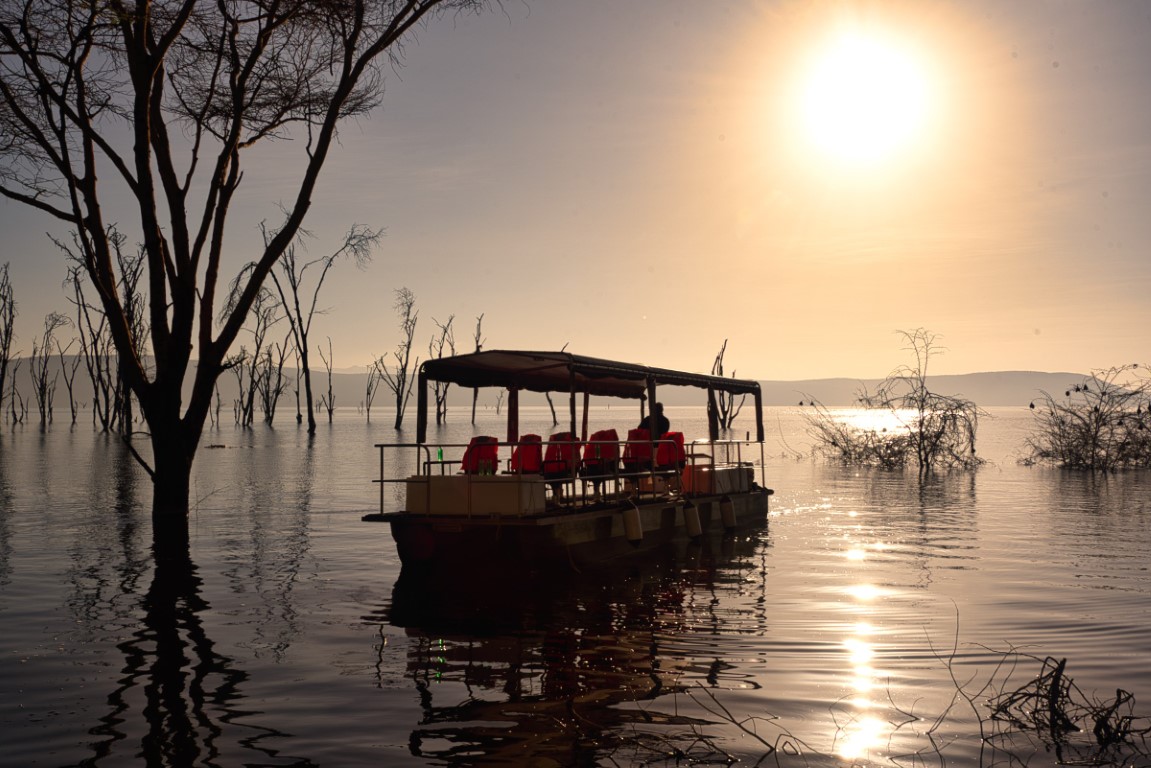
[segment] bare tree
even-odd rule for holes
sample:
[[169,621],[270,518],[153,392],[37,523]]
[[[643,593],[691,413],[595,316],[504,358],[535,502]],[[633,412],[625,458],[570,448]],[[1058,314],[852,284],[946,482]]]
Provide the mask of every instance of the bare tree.
[[[453,327],[454,314],[445,323],[441,323],[433,318],[433,323],[435,323],[439,331],[438,335],[433,336],[429,344],[429,358],[442,358],[446,349],[452,357],[456,354]],[[446,382],[435,382],[433,391],[436,414],[436,425],[445,423],[447,410],[446,401],[450,385]]]
[[[552,420],[552,427],[555,427],[559,425],[556,409],[550,392],[546,392],[545,395],[546,401],[549,407]],[[499,404],[497,401],[497,415],[499,412]]]
[[[336,261],[343,257],[352,257],[358,268],[363,269],[370,262],[373,250],[379,242],[384,230],[371,230],[357,225],[352,227],[346,235],[342,246],[329,256],[303,261],[297,255],[298,244],[290,245],[280,260],[278,273],[274,270],[271,275],[286,313],[295,346],[298,351],[300,373],[303,379],[308,417],[308,434],[314,434],[316,429],[310,371],[308,356],[310,331],[313,318],[317,311],[318,297],[327,274]],[[306,313],[301,306],[301,286],[309,269],[318,270],[309,305]],[[265,241],[270,240],[269,234],[265,230]]]
[[1151,366],[1133,364],[1097,371],[1066,390],[1062,399],[1043,391],[1039,407],[1032,403],[1036,423],[1026,442],[1028,452],[1023,463],[1046,463],[1064,468],[1106,472],[1124,469],[1151,467]]
[[[484,316],[482,312],[477,318],[476,327],[474,337],[474,351],[478,353],[482,350],[483,344],[485,340],[482,334],[482,322]],[[473,394],[471,412],[471,425],[475,425],[476,412],[479,394],[479,388],[473,388]]]
[[[150,433],[151,458],[135,454],[152,478],[155,541],[186,543],[191,469],[217,380],[225,368],[224,362],[268,274],[300,232],[342,120],[370,113],[382,95],[381,64],[397,63],[398,44],[417,24],[446,9],[476,9],[483,0],[314,1],[152,0],[67,3],[32,0],[0,1],[0,156],[0,195],[48,215],[76,232],[77,253],[103,305],[128,383],[139,402]],[[265,140],[297,138],[303,161],[295,186],[284,188],[284,217],[246,277],[233,311],[216,327],[217,292],[229,247],[227,219],[241,187],[248,151]],[[105,217],[106,203],[124,192],[133,203],[129,234],[144,250],[147,280],[149,350],[154,370],[140,356],[124,295],[117,284],[112,241],[121,232]]]
[[249,363],[251,355],[245,346],[241,345],[239,351],[230,355],[222,362],[225,369],[231,371],[236,381],[237,395],[233,402],[233,411],[236,424],[245,427],[250,425],[252,420],[251,416],[252,406],[254,402],[253,386],[249,374],[251,369]]
[[[747,395],[741,395],[739,402],[735,403],[735,394],[730,393],[720,393],[715,402],[718,422],[721,430],[729,430],[744,404]],[[728,341],[725,339],[713,363],[711,375],[722,377],[725,375],[724,368],[724,358]],[[736,373],[733,369],[731,376],[735,378]]]
[[214,407],[210,413],[210,417],[214,425],[218,428],[220,424],[220,412],[222,403],[222,399],[219,391],[218,380],[216,385],[214,388]]
[[[552,419],[552,427],[558,426],[558,419],[555,406],[550,392],[546,392],[545,395],[546,401],[549,407]],[[569,342],[566,342],[561,349],[561,352],[566,350]],[[497,415],[499,412],[499,403],[497,400]],[[641,409],[642,407],[642,400],[641,402]]]
[[331,337],[327,337],[328,345],[328,353],[325,355],[322,347],[317,347],[327,374],[327,391],[326,395],[321,396],[320,405],[326,409],[329,425],[333,420],[334,404],[335,398],[333,390],[333,364],[334,356],[332,352],[332,344]]
[[379,387],[382,382],[375,365],[367,365],[366,370],[365,398],[366,420],[370,422],[370,412]]
[[[86,370],[92,394],[92,420],[103,431],[115,430],[124,422],[123,432],[130,431],[132,418],[131,395],[120,373],[121,369],[117,352],[102,308],[89,302],[84,290],[85,272],[80,264],[69,266],[66,284],[71,286],[72,294],[68,299],[75,307],[74,323],[78,332],[79,352]],[[134,324],[143,323],[143,304],[136,289],[142,261],[138,254],[119,258],[125,266],[121,283],[131,283],[124,289],[132,309],[129,314]]]
[[12,362],[9,390],[10,419],[13,424],[21,423],[27,415],[28,409],[26,404],[16,385],[16,379],[18,371],[23,361],[18,358]]
[[[142,361],[145,372],[152,376],[151,361],[146,348],[149,335],[149,303],[141,284],[146,262],[146,253],[143,248],[125,249],[123,237],[117,237],[113,242],[125,320],[130,331],[130,337],[134,344],[134,361]],[[133,394],[130,384],[131,373],[136,367],[135,363],[129,364],[121,353],[118,362],[116,394],[116,412],[122,435],[131,436],[134,421]],[[112,336],[113,346],[116,339]]]
[[71,419],[71,423],[75,424],[77,420],[77,405],[75,395],[75,379],[81,360],[81,355],[74,355],[69,361],[68,354],[77,341],[74,336],[66,347],[62,345],[58,338],[54,339],[56,347],[60,370],[60,374],[63,378],[68,399]]
[[973,402],[962,397],[942,395],[930,390],[927,383],[929,361],[942,350],[936,345],[937,335],[923,328],[900,332],[908,345],[904,349],[914,354],[915,366],[901,366],[886,377],[874,395],[862,397],[865,406],[887,408],[898,414],[910,410],[910,420],[905,420],[917,466],[921,474],[938,467],[971,469],[983,463],[976,455],[976,438],[978,419],[982,412]]
[[[253,347],[250,353],[242,346],[240,354],[231,358],[240,388],[240,401],[236,410],[242,417],[239,422],[243,426],[251,426],[254,421],[255,403],[264,356],[268,331],[283,318],[280,313],[281,305],[270,290],[263,288],[258,293],[249,313],[249,321],[243,328],[251,335]],[[231,310],[244,280],[245,272],[241,272],[233,282],[228,300],[221,315],[226,316]]]
[[295,422],[299,425],[303,420],[303,414],[301,408],[301,401],[300,396],[301,392],[302,370],[302,354],[297,344],[293,344],[293,351],[296,363],[295,370],[295,384],[294,391],[296,410]]
[[418,356],[410,366],[411,351],[418,319],[418,313],[415,309],[415,295],[410,289],[403,287],[395,291],[396,300],[394,307],[400,318],[401,339],[393,353],[394,365],[389,368],[387,355],[381,356],[374,362],[378,374],[395,396],[396,412],[394,427],[397,430],[401,429],[405,410],[415,382],[413,371],[419,364]]
[[984,414],[973,402],[964,398],[933,393],[928,386],[928,368],[930,359],[941,352],[935,342],[938,336],[922,328],[911,331],[900,331],[915,359],[915,365],[898,367],[881,382],[875,393],[861,392],[857,397],[863,407],[886,411],[894,428],[878,433],[874,430],[853,428],[839,423],[835,416],[820,404],[813,402],[815,408],[807,418],[819,451],[851,464],[872,464],[885,467],[901,467],[912,461],[922,476],[936,469],[973,469],[984,463],[976,454],[976,436],[979,417]]
[[5,263],[0,269],[0,413],[3,413],[3,405],[6,394],[5,386],[12,357],[12,346],[14,338],[15,320],[17,313],[13,290],[9,274],[9,264]]
[[255,386],[258,394],[262,414],[266,424],[272,425],[279,400],[288,387],[288,381],[283,371],[291,345],[290,335],[281,343],[275,343],[265,349],[262,360],[256,371]]
[[[131,435],[134,418],[131,391],[128,384],[125,364],[119,354],[102,304],[93,304],[86,299],[84,284],[87,273],[79,253],[82,249],[78,240],[78,234],[74,233],[72,246],[56,238],[51,238],[72,264],[68,269],[66,284],[71,284],[73,294],[69,299],[76,307],[76,324],[87,371],[93,390],[93,419],[105,431],[117,428],[126,436]],[[147,301],[140,284],[146,262],[143,248],[125,249],[126,239],[122,234],[113,232],[109,240],[118,274],[117,285],[122,297],[125,316],[135,343],[135,356],[150,370],[149,358],[146,353],[147,333]]]
[[69,268],[66,284],[71,286],[72,294],[68,299],[75,306],[76,316],[75,323],[78,333],[80,351],[92,391],[92,422],[99,425],[102,431],[108,431],[112,417],[112,390],[115,380],[113,372],[116,357],[108,352],[111,342],[104,314],[89,304],[84,294],[82,266],[76,265]]
[[34,398],[39,412],[41,425],[45,425],[53,421],[53,404],[55,391],[59,375],[59,370],[53,375],[51,368],[51,355],[56,342],[56,332],[70,323],[69,319],[60,313],[52,312],[45,317],[43,332],[38,340],[34,340],[29,359],[29,366]]

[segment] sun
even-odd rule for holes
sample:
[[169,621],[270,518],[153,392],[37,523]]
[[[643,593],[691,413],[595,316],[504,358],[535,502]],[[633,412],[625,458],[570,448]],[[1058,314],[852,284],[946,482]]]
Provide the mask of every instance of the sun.
[[829,159],[850,166],[871,166],[889,161],[924,137],[932,107],[932,94],[924,55],[892,36],[863,29],[840,30],[824,42],[808,61],[799,90],[801,130],[810,147]]

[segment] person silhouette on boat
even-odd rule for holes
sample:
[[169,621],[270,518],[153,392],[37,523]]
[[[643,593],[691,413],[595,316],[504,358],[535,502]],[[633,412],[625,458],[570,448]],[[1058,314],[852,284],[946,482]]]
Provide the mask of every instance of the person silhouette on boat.
[[[653,406],[652,413],[655,421],[656,431],[651,437],[658,439],[670,431],[670,423],[668,419],[664,414],[663,403],[656,402]],[[638,425],[638,429],[648,429],[651,422],[650,417],[645,417]]]

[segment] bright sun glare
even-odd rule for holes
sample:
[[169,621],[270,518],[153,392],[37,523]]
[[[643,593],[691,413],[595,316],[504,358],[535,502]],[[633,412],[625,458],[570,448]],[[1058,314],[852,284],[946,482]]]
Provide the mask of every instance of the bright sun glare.
[[894,38],[862,29],[839,30],[813,57],[801,85],[801,107],[802,131],[809,142],[824,155],[845,165],[868,166],[887,161],[922,137],[929,117],[931,91],[923,57]]

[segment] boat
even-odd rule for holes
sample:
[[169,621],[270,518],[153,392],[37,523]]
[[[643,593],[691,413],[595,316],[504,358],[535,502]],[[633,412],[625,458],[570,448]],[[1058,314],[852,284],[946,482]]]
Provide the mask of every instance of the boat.
[[[761,390],[756,381],[692,373],[554,351],[486,350],[422,362],[416,382],[417,414],[416,443],[379,443],[379,511],[364,515],[363,521],[388,523],[403,568],[431,570],[483,563],[517,570],[525,566],[581,568],[589,563],[623,557],[673,541],[694,542],[766,526],[770,489],[766,488]],[[501,388],[506,394],[507,429],[503,441],[491,435],[474,436],[466,446],[431,445],[428,440],[429,385],[442,392],[447,384],[465,388]],[[706,393],[708,436],[689,440],[681,432],[661,431],[658,393],[668,386],[696,388]],[[520,393],[567,394],[568,424],[549,436],[520,433]],[[587,434],[592,397],[638,401],[643,427],[626,430],[607,429]],[[744,440],[721,437],[719,398],[751,397],[756,436],[748,429]]]

